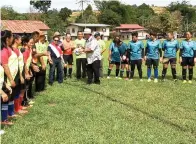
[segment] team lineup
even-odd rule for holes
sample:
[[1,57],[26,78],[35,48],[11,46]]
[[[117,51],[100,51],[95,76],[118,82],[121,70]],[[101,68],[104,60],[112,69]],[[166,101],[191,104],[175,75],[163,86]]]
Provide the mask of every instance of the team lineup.
[[[164,81],[167,73],[167,69],[169,64],[171,65],[171,70],[174,81],[177,81],[177,74],[176,70],[177,58],[177,53],[179,50],[179,62],[182,67],[182,75],[183,83],[187,82],[186,76],[188,68],[189,74],[188,82],[192,84],[193,71],[193,67],[196,62],[196,43],[191,40],[192,35],[190,32],[186,32],[185,37],[187,38],[180,43],[174,39],[173,33],[167,33],[167,40],[164,40],[162,44],[160,40],[156,39],[156,33],[150,33],[150,37],[147,41],[145,48],[143,42],[138,40],[138,34],[133,32],[132,37],[132,41],[129,42],[128,45],[121,41],[119,36],[116,36],[114,40],[110,45],[109,58],[108,60],[110,61],[107,78],[109,79],[111,71],[114,65],[116,65],[116,77],[117,79],[120,71],[120,79],[124,78],[123,77],[124,70],[126,67],[126,77],[132,81],[134,76],[135,67],[137,66],[138,73],[139,75],[140,81],[143,81],[142,72],[142,62],[147,66],[147,76],[148,82],[151,82],[151,69],[154,68],[154,83],[158,82],[158,69],[159,63],[163,63],[162,77],[162,81]],[[130,64],[130,70],[128,69]],[[121,68],[119,67],[121,63]]]
[[[1,124],[12,125],[13,123],[8,120],[8,117],[14,117],[18,114],[24,114],[28,113],[27,108],[32,107],[34,95],[33,92],[33,83],[35,83],[35,92],[41,92],[45,90],[47,64],[49,64],[49,85],[52,86],[55,80],[60,84],[68,78],[72,78],[73,60],[74,62],[73,54],[76,54],[76,76],[77,80],[83,79],[87,79],[87,84],[101,84],[100,78],[104,77],[103,68],[104,54],[107,50],[105,43],[102,39],[103,36],[98,32],[92,34],[91,29],[85,27],[84,31],[78,31],[78,36],[76,40],[72,42],[70,33],[65,34],[65,39],[61,41],[59,32],[55,32],[52,41],[47,45],[45,35],[36,31],[29,35],[19,36],[21,35],[12,35],[12,31],[6,30],[1,32],[1,63],[0,67],[1,105]],[[109,66],[107,75],[107,79],[109,79],[114,65],[116,66],[116,78],[123,79],[124,77],[124,73],[126,70],[126,80],[133,81],[136,66],[141,83],[143,80],[143,76],[142,65],[144,62],[147,67],[147,81],[151,82],[152,79],[151,72],[153,68],[154,72],[154,82],[157,83],[159,74],[158,71],[159,63],[163,63],[162,76],[162,81],[165,81],[168,67],[170,63],[173,80],[177,82],[177,77],[176,66],[178,62],[177,59],[177,54],[179,50],[179,62],[182,67],[182,75],[183,83],[187,83],[187,69],[189,74],[188,83],[192,83],[193,75],[193,67],[196,62],[196,43],[191,39],[193,35],[189,32],[185,32],[185,39],[180,43],[174,39],[173,33],[167,33],[167,39],[162,42],[158,39],[156,33],[151,33],[145,47],[141,40],[138,40],[138,33],[132,33],[132,40],[127,44],[120,39],[120,36],[115,36],[109,47],[109,58],[108,56]]]

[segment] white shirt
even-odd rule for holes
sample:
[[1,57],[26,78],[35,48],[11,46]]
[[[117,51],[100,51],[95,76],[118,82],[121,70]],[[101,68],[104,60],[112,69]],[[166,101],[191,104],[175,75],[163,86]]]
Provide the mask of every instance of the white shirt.
[[85,47],[88,48],[92,49],[91,50],[91,52],[87,53],[87,60],[88,64],[92,64],[93,62],[97,60],[101,60],[101,49],[99,45],[97,40],[91,36],[86,42],[86,43]]

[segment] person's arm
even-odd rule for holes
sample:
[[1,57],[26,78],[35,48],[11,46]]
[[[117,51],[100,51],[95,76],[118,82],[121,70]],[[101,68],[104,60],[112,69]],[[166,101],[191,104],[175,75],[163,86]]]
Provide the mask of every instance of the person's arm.
[[162,45],[162,51],[165,51],[165,46],[166,42],[164,41]]
[[50,64],[54,64],[53,63],[51,56],[51,47],[49,45],[47,50],[48,56],[48,60]]
[[[42,68],[42,70],[45,70],[46,69],[46,65],[44,61],[44,58],[42,57],[40,57],[40,61]],[[48,54],[47,53],[47,55],[48,55]]]
[[89,53],[90,53],[95,50],[98,45],[97,41],[96,40],[92,40],[90,45],[91,46],[86,48],[85,47],[84,52]]
[[4,68],[4,72],[6,75],[11,84],[12,87],[16,87],[14,86],[16,85],[12,76],[8,65],[8,61],[9,57],[8,53],[5,48],[2,50],[1,51],[1,59],[2,67]]
[[14,80],[12,77],[8,64],[3,64],[2,67],[3,65],[4,71],[5,73],[10,82],[12,83]]

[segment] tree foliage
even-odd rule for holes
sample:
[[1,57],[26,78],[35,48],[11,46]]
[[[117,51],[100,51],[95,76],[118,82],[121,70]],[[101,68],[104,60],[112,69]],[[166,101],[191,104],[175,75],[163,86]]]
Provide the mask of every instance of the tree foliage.
[[47,1],[39,0],[30,0],[30,5],[31,5],[40,12],[42,12],[46,13],[51,6],[51,0],[45,0]]
[[85,10],[84,10],[83,14],[81,13],[79,17],[76,18],[76,22],[79,23],[98,23],[98,20],[94,12],[93,11],[91,4],[90,6],[89,4]]

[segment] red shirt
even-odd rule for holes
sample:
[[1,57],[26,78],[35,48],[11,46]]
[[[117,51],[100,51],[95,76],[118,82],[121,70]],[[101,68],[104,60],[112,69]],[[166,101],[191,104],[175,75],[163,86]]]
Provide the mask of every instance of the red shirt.
[[29,58],[31,51],[30,49],[25,49],[25,51],[23,53],[24,63],[26,63],[28,58]]
[[8,48],[3,48],[1,51],[1,62],[0,62],[2,65],[7,64],[8,64],[9,57],[12,55],[12,50],[9,46]]
[[[71,55],[72,54],[72,49],[71,48],[74,47],[74,43],[72,41],[67,42],[66,40],[63,41],[63,47],[68,50],[65,50],[63,53],[64,55]],[[68,48],[68,49],[67,48]]]

